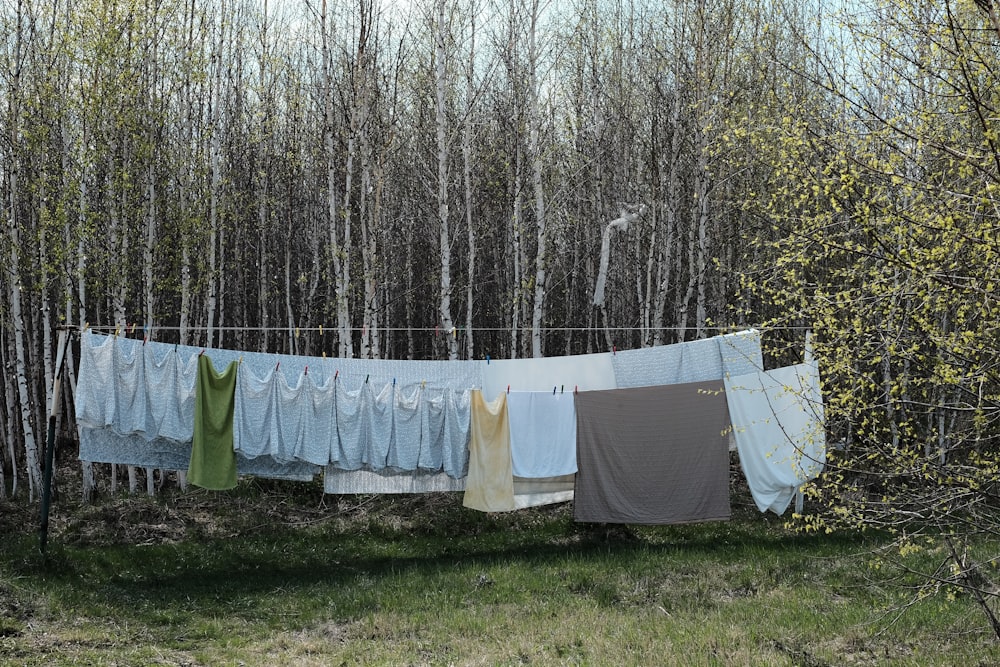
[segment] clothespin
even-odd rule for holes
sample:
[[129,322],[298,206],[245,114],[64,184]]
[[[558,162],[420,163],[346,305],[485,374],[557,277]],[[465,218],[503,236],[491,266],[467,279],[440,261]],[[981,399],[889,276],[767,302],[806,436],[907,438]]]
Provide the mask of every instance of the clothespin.
[[439,334],[439,327],[437,324],[435,327],[435,336],[436,338]]
[[613,346],[613,356],[616,356],[616,346]]
[[564,391],[565,385],[561,385],[560,394],[564,394]]
[[486,355],[486,360],[488,366],[490,363],[490,355]]
[[578,385],[574,387],[574,394],[578,394]]
[[299,327],[296,326],[294,331],[294,335],[296,339],[299,338],[299,334],[300,332]]
[[205,351],[205,350],[203,347],[199,353],[199,356],[203,356]]
[[334,380],[336,381],[339,375],[339,370],[338,368],[335,372],[335,375]]
[[322,337],[323,333],[323,326],[321,323],[319,326],[319,333]]
[[131,326],[130,334],[134,334],[136,326],[136,324],[134,321]]
[[277,371],[280,367],[280,361],[278,361],[276,365],[275,371]]
[[114,337],[117,338],[120,332],[120,326],[116,326]]
[[239,365],[242,365],[243,361],[243,355],[241,355],[238,362]]
[[511,393],[510,392],[510,384],[508,384],[507,387],[507,394]]
[[394,376],[392,384],[394,388],[396,385],[396,379]]
[[308,365],[306,365],[304,369],[303,375],[307,375],[308,373]]
[[558,387],[554,386],[553,391],[553,395],[557,394],[556,393],[557,388]]
[[362,335],[363,338],[367,336],[367,324],[363,324]]
[[422,390],[425,389],[426,385],[426,380],[421,380],[421,388]]
[[369,379],[370,375],[371,374],[366,374],[366,377],[365,384],[368,384]]
[[89,328],[89,322],[85,322],[83,327],[83,331],[86,332]]
[[452,330],[453,338],[457,339],[457,329],[456,327],[452,327]]

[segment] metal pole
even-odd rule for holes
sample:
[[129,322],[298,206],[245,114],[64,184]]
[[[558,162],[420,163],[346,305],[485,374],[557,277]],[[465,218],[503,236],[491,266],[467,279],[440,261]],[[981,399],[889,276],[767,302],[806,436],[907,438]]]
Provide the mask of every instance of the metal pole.
[[40,551],[44,556],[47,546],[52,478],[53,474],[55,441],[55,429],[60,398],[61,372],[67,340],[68,331],[60,329],[57,347],[57,357],[54,370],[52,400],[48,422],[48,427],[45,452],[44,474],[41,501],[41,511],[39,535],[40,541]]

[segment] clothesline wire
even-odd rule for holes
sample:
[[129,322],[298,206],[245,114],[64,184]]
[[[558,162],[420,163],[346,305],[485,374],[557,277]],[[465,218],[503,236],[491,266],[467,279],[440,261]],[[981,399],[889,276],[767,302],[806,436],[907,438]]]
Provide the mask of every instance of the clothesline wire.
[[[188,331],[259,332],[303,333],[312,332],[338,332],[338,327],[314,326],[301,327],[220,326],[188,326],[182,329]],[[142,326],[137,323],[122,325],[95,325],[89,324],[84,328],[99,331],[125,331],[129,332],[168,331],[181,331],[182,327],[167,325]],[[651,327],[608,326],[610,327],[545,327],[541,332],[560,332],[649,331]],[[746,325],[742,330],[751,329],[759,331],[806,331],[815,329],[815,326],[794,326],[790,325],[772,326]],[[443,335],[452,333],[439,327],[377,327],[377,331],[407,332],[435,332]],[[503,332],[510,331],[510,327],[473,327],[473,331],[482,332]],[[717,331],[741,330],[738,326],[701,326],[700,330]],[[700,329],[694,325],[684,327],[657,327],[656,330],[667,331],[690,331]],[[368,327],[348,327],[349,332],[366,332]],[[73,325],[60,325],[58,329],[80,330],[80,327]],[[456,332],[465,332],[467,327],[454,327]]]

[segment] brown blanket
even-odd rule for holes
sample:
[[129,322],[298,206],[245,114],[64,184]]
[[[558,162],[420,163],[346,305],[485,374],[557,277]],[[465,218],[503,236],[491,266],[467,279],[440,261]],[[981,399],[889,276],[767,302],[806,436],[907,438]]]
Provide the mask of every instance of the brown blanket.
[[722,380],[672,385],[584,392],[576,395],[578,471],[575,490],[575,520],[585,522],[664,524],[726,519],[730,518],[728,441],[724,432],[729,426],[728,412]]

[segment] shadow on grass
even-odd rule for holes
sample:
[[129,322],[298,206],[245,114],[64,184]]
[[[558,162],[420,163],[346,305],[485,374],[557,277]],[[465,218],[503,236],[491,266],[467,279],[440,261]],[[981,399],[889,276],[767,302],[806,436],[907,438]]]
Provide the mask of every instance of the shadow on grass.
[[27,536],[0,548],[8,568],[26,588],[46,593],[66,611],[84,609],[95,616],[141,619],[145,613],[161,624],[185,623],[185,616],[276,619],[291,608],[299,619],[333,609],[337,617],[350,619],[387,605],[402,609],[428,604],[427,595],[450,599],[474,596],[493,585],[496,570],[521,573],[520,589],[551,594],[555,577],[565,581],[555,587],[574,591],[608,588],[598,581],[619,573],[666,572],[695,573],[707,564],[746,566],[763,563],[786,577],[815,569],[814,558],[840,556],[861,549],[868,538],[856,534],[804,535],[767,525],[759,519],[740,517],[731,522],[665,527],[628,527],[573,523],[567,511],[528,517],[488,516],[452,507],[438,516],[397,529],[376,518],[342,527],[328,525],[305,529],[276,526],[252,534],[151,545],[52,546],[44,559]]

